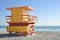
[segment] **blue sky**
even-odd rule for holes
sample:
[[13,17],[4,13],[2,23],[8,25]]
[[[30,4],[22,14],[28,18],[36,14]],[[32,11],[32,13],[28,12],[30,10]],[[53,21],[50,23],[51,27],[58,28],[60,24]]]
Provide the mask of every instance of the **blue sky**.
[[44,26],[60,26],[60,0],[0,0],[0,26],[6,26],[6,17],[4,16],[11,15],[10,11],[6,10],[6,8],[13,7],[25,6],[29,6],[35,8],[35,11],[28,12],[30,13],[28,14],[34,15],[38,17],[37,22],[35,25]]

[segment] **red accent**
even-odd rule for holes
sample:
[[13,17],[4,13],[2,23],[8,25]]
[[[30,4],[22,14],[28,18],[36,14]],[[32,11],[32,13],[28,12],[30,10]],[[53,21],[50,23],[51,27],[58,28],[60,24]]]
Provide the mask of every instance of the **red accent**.
[[9,23],[9,26],[28,26],[30,24],[26,23]]
[[31,23],[25,22],[21,23],[23,22],[19,23],[9,23],[9,26],[28,26],[30,24],[35,24],[32,22],[33,23],[29,22]]

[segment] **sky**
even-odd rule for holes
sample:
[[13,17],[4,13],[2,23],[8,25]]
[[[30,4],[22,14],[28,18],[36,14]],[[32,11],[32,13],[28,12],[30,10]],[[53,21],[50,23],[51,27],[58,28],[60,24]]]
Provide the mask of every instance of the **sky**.
[[30,16],[31,15],[34,15],[38,17],[37,19],[37,23],[34,25],[39,26],[60,26],[60,0],[0,0],[0,26],[6,26],[6,16],[11,15],[11,14],[12,13],[5,8],[14,7],[27,6],[29,6],[35,9],[34,11],[29,11]]

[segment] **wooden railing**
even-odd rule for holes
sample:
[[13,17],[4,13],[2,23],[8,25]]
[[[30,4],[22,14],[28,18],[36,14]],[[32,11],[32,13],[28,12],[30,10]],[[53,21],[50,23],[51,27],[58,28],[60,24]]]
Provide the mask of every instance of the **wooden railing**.
[[[23,20],[24,18],[26,22],[26,19],[30,19],[27,21],[31,22],[35,22],[33,23],[37,22],[37,17],[36,16],[28,15],[22,15],[24,16]],[[7,23],[11,22],[11,16],[6,16],[6,22],[9,22]]]
[[31,22],[35,22],[33,23],[37,22],[37,17],[36,16],[28,15],[23,15],[25,18],[22,19],[30,19],[27,21]]
[[6,21],[7,23],[11,22],[11,16],[6,16]]

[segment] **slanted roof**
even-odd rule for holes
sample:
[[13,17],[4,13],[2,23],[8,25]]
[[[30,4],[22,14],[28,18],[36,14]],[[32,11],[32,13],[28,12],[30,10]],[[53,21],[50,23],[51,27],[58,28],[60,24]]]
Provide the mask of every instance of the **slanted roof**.
[[33,11],[34,9],[34,8],[27,6],[20,6],[22,7],[17,7],[7,8],[7,10],[10,10],[20,8],[27,10],[29,10]]

